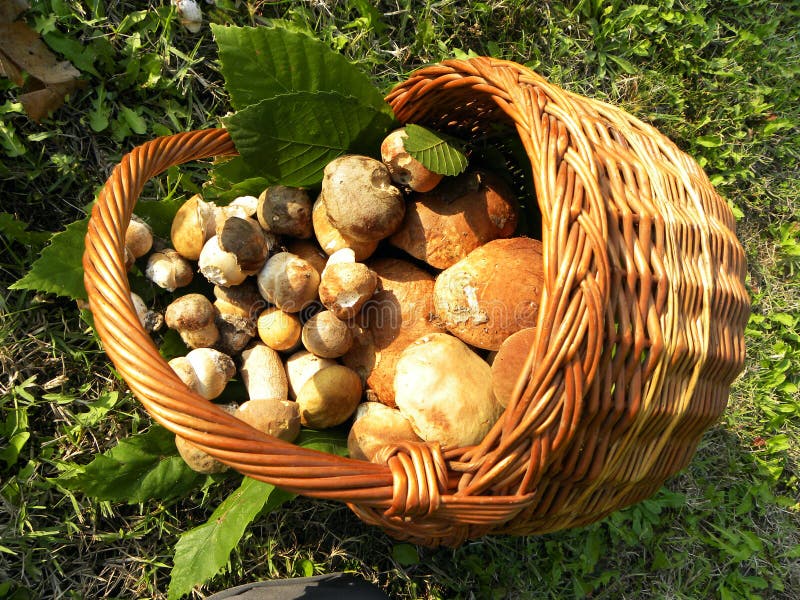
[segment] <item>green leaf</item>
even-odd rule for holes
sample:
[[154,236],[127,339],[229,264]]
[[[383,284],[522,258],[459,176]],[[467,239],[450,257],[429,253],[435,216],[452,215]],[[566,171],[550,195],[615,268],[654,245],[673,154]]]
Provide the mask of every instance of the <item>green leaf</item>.
[[153,499],[162,500],[181,496],[194,487],[200,476],[189,468],[177,453],[174,443],[174,435],[163,427],[154,425],[146,432],[121,440],[114,448],[99,456],[77,473],[59,479],[59,483],[72,490],[77,490],[97,499],[123,501],[135,503]]
[[453,176],[461,173],[467,168],[467,159],[459,143],[451,137],[440,134],[418,125],[410,124],[405,127],[407,136],[404,140],[404,146],[407,152],[431,171],[444,175]]
[[392,557],[397,563],[404,567],[419,564],[420,560],[418,550],[414,545],[406,543],[401,543],[399,544],[395,544],[392,549]]
[[347,443],[347,430],[340,427],[321,430],[316,430],[307,428],[303,428],[295,442],[295,444],[302,447],[342,456],[348,456]]
[[362,103],[355,98],[332,92],[294,92],[262,101],[246,108],[225,119],[224,123],[244,161],[266,179],[289,186],[312,186],[320,183],[325,165],[335,158],[348,152],[372,154],[393,122],[391,117],[375,108]]
[[144,201],[138,202],[134,209],[134,213],[150,225],[153,231],[154,235],[166,239],[170,239],[171,224],[177,211],[186,199],[182,197],[176,197],[157,201]]
[[5,238],[11,241],[27,246],[40,247],[50,238],[51,234],[47,232],[28,231],[29,224],[19,220],[9,213],[0,212],[0,231]]
[[88,299],[83,282],[83,272],[82,259],[84,248],[84,239],[87,231],[88,223],[88,218],[74,222],[67,226],[66,230],[52,236],[50,245],[43,250],[40,256],[33,264],[29,272],[19,280],[11,285],[9,289],[22,290],[30,290],[40,292],[50,293],[75,299]]
[[134,133],[141,135],[147,133],[147,124],[143,117],[133,110],[123,105],[120,105],[120,115]]
[[201,584],[219,572],[226,564],[231,551],[235,548],[242,536],[246,527],[264,508],[273,495],[282,496],[284,502],[288,495],[269,484],[245,477],[239,488],[220,504],[205,524],[199,526],[183,534],[175,547],[174,563],[167,596],[171,600],[179,598],[190,592],[193,586]]
[[259,196],[269,185],[269,180],[259,176],[252,167],[247,164],[241,156],[237,156],[214,165],[211,171],[211,181],[203,189],[203,195],[206,200],[212,200],[219,203],[229,202],[237,197],[246,195]]
[[371,82],[367,76],[342,55],[335,52],[322,42],[306,35],[278,27],[228,27],[212,24],[211,28],[218,45],[222,73],[234,108],[242,108],[276,96],[294,92],[336,92],[356,99],[360,103],[391,116],[391,111],[380,92]]
[[6,413],[6,417],[4,421],[0,423],[0,436],[6,439],[5,447],[0,452],[0,459],[10,466],[17,462],[20,452],[31,436],[28,430],[28,416],[26,407],[15,407],[7,410],[3,409]]

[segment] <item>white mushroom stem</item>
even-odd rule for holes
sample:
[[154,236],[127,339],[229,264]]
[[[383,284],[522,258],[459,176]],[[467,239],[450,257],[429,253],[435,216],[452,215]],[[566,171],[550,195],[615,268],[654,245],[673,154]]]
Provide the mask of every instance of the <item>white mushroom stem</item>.
[[259,343],[252,346],[242,353],[242,364],[240,368],[240,373],[250,399],[271,399],[286,400],[288,396],[288,384],[285,370],[279,354],[264,344]]
[[193,271],[191,263],[171,248],[164,248],[166,249],[154,253],[149,257],[147,266],[145,272],[146,277],[162,288],[168,291],[173,291],[178,288],[188,285],[193,280]]

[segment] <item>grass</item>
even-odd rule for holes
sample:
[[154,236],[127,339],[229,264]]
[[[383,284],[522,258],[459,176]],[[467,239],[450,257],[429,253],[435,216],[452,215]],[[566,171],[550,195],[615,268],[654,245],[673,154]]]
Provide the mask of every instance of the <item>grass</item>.
[[[456,550],[416,548],[390,540],[335,503],[297,499],[250,526],[225,571],[201,589],[204,594],[251,580],[347,570],[379,583],[394,598],[794,598],[800,588],[800,266],[800,151],[798,3],[689,0],[638,5],[617,0],[535,4],[514,0],[475,2],[393,0],[381,2],[248,2],[221,0],[203,7],[210,21],[252,25],[281,17],[316,36],[361,65],[386,89],[419,65],[470,52],[498,56],[526,64],[568,89],[614,102],[658,127],[699,160],[738,215],[740,238],[746,250],[753,314],[746,331],[747,360],[722,421],[705,435],[693,462],[650,499],[582,529],[526,538],[491,538],[470,542]],[[127,149],[156,135],[215,125],[228,109],[208,28],[195,36],[184,31],[167,4],[43,0],[25,15],[51,46],[81,69],[85,83],[53,117],[38,125],[26,119],[13,84],[0,79],[0,212],[6,213],[0,243],[0,598],[165,598],[174,547],[180,533],[202,523],[237,484],[229,479],[198,489],[181,501],[135,504],[99,501],[59,486],[53,479],[69,463],[85,464],[129,434],[146,428],[149,420],[114,373],[73,301],[6,289],[29,269],[50,233],[81,217],[113,165]],[[189,193],[201,180],[201,171],[176,168],[145,192],[150,197]]]

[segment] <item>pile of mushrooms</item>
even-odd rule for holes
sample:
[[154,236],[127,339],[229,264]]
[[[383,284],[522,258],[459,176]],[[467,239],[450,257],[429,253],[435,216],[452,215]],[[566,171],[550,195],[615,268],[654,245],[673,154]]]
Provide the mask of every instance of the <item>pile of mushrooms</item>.
[[[435,442],[446,448],[479,444],[510,402],[533,340],[542,282],[541,242],[516,235],[518,205],[508,185],[500,177],[478,169],[450,178],[429,171],[405,151],[403,128],[391,133],[381,145],[381,160],[359,155],[343,155],[326,165],[319,194],[313,199],[308,190],[275,185],[255,196],[242,196],[222,207],[195,195],[183,204],[173,219],[169,241],[154,239],[148,225],[136,216],[126,235],[126,256],[131,267],[140,258],[151,284],[173,294],[163,313],[148,308],[139,296],[132,297],[143,326],[153,333],[165,326],[177,333],[188,351],[168,363],[188,388],[268,435],[292,443],[302,428],[349,427],[348,447],[351,457],[380,462],[386,460],[387,448],[401,441]],[[177,435],[177,448],[190,467],[202,473],[222,472],[227,467]],[[231,399],[230,381],[242,383],[247,395]]]

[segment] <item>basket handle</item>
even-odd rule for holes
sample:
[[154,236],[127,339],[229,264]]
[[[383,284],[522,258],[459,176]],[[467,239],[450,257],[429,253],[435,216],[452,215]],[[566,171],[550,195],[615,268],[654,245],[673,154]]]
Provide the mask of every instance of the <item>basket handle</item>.
[[289,444],[260,432],[190,390],[177,376],[161,356],[151,338],[141,326],[132,303],[124,256],[124,239],[134,206],[146,182],[171,166],[215,156],[232,156],[237,154],[230,136],[224,129],[207,129],[157,138],[135,148],[123,157],[106,182],[92,210],[85,241],[86,247],[83,258],[84,278],[95,327],[107,354],[132,391],[155,420],[171,431],[185,438],[219,460],[246,475],[304,495],[356,503],[385,510],[397,505],[392,498],[401,471],[388,466],[345,458]]

